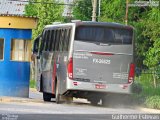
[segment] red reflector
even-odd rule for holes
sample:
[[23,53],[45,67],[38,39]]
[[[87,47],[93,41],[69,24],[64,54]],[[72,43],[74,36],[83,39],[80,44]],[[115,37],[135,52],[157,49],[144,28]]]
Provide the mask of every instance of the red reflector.
[[106,87],[106,85],[100,84],[96,84],[95,87],[97,89],[105,89]]
[[76,86],[79,84],[77,82],[73,82],[73,85]]
[[68,75],[69,79],[73,79],[73,58],[70,58],[68,64]]
[[121,88],[125,89],[129,86],[127,85],[123,85],[123,87]]
[[129,83],[133,82],[135,73],[135,64],[131,63],[130,65],[130,69],[129,73],[128,82]]
[[91,52],[89,53],[100,55],[105,55],[110,56],[115,54],[110,53],[98,52]]

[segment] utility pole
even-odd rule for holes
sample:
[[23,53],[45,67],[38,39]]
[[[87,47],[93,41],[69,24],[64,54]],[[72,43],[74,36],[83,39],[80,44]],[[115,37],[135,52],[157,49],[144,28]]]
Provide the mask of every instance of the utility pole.
[[96,17],[98,16],[96,16],[97,10],[97,0],[92,0],[93,11],[92,12],[92,21],[96,21]]
[[99,8],[98,12],[99,10],[98,15],[98,22],[101,14],[101,12],[100,14],[101,10],[101,0],[99,0],[99,6],[98,10]]
[[125,22],[126,26],[128,23],[128,8],[129,0],[126,0],[126,9]]

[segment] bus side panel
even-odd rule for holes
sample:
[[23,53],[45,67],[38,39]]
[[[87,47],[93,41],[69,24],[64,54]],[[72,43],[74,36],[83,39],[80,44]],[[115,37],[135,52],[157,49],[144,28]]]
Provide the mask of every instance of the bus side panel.
[[53,66],[52,61],[53,53],[49,52],[51,53],[47,52],[43,52],[42,55],[41,63],[42,67],[41,65],[42,69],[42,80],[43,88],[43,92],[52,93],[52,80]]
[[41,76],[42,72],[41,74],[41,68],[40,59],[37,59],[36,57],[35,61],[34,66],[35,64],[35,79],[37,82],[36,87],[38,91],[41,91],[41,83],[42,85],[41,80]]
[[66,87],[67,73],[67,64],[68,52],[61,52],[60,54],[59,52],[58,59],[60,61],[57,61],[57,80],[60,80],[58,81],[59,83],[59,88],[60,92],[59,90],[60,94],[66,93],[65,92],[67,91]]

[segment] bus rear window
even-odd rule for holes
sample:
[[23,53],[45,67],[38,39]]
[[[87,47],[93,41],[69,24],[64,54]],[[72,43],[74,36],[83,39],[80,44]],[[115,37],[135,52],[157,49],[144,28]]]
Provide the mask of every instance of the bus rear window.
[[107,27],[93,26],[80,26],[76,28],[75,40],[80,41],[93,42],[114,44],[132,44],[133,29],[132,31],[132,29],[128,30],[130,29],[109,28]]

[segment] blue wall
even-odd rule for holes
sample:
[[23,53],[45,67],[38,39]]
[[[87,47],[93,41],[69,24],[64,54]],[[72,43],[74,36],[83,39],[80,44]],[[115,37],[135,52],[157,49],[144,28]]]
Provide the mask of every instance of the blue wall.
[[26,39],[31,40],[32,31],[31,30],[13,29],[4,29],[0,28],[0,38],[4,38],[4,60],[2,61],[0,61],[0,96],[9,96],[24,97],[28,97],[29,95],[29,89],[30,71],[30,64],[29,62],[11,61],[11,40],[14,39]]

